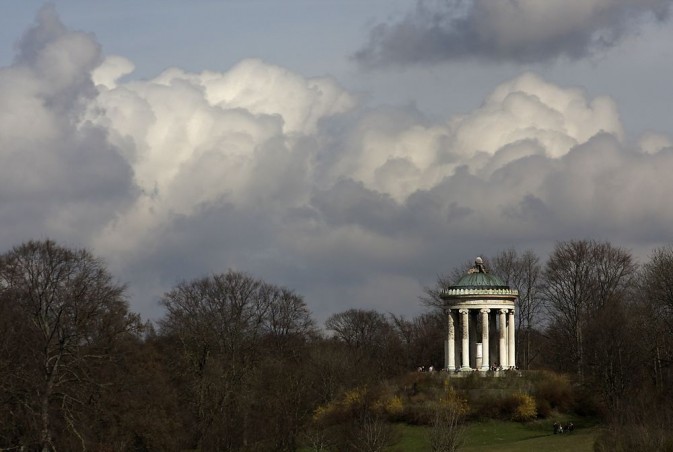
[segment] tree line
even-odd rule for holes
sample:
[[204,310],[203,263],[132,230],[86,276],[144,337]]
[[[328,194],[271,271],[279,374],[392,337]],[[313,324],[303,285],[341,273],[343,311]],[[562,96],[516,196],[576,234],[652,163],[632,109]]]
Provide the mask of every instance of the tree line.
[[[233,271],[182,282],[163,295],[164,316],[153,325],[130,311],[126,288],[115,280],[102,261],[86,250],[71,249],[48,240],[22,243],[0,256],[0,446],[9,450],[295,450],[320,438],[322,427],[315,422],[315,411],[353,390],[405,374],[421,365],[443,366],[443,344],[446,334],[446,316],[438,294],[465,272],[462,266],[441,278],[421,296],[427,311],[411,319],[372,310],[352,309],[331,315],[320,329],[302,297],[290,289],[272,284],[245,273]],[[646,263],[639,266],[627,250],[608,243],[582,240],[559,242],[544,263],[533,251],[505,250],[486,260],[488,267],[521,294],[517,304],[517,362],[522,369],[548,369],[571,374],[591,398],[592,409],[614,425],[636,424],[650,426],[672,416],[666,402],[671,395],[673,352],[673,246],[655,249]],[[660,407],[656,421],[652,417],[652,406]]]

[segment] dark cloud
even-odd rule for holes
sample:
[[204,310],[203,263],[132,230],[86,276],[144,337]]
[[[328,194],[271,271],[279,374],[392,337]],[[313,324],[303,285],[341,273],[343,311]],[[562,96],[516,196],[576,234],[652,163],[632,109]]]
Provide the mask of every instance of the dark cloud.
[[90,35],[67,30],[59,20],[52,6],[42,7],[37,16],[37,22],[18,43],[18,56],[10,67],[0,69],[0,161],[0,220],[3,226],[0,236],[3,243],[45,236],[80,243],[114,219],[118,212],[132,202],[137,194],[130,165],[108,141],[106,130],[82,120],[86,103],[95,97],[96,92],[89,73],[101,62],[99,46]]
[[30,70],[29,74],[23,74],[38,82],[32,87],[36,89],[35,94],[53,111],[65,114],[71,114],[74,107],[85,97],[94,97],[96,92],[89,73],[102,62],[100,47],[91,34],[69,30],[61,23],[53,4],[47,4],[38,11],[35,25],[26,32],[19,42],[14,67],[20,70],[25,69]]
[[626,35],[635,31],[642,20],[651,19],[661,21],[669,17],[672,0],[513,0],[503,1],[481,0],[452,0],[438,1],[418,0],[415,8],[399,21],[379,24],[372,27],[367,44],[354,54],[354,59],[364,67],[437,63],[456,59],[475,58],[494,61],[539,62],[562,57],[578,59],[615,45]]
[[368,189],[360,182],[347,179],[338,182],[328,190],[321,190],[315,193],[312,199],[312,204],[323,216],[326,222],[333,225],[356,224],[379,233],[391,233],[399,229],[403,220],[401,209],[393,199],[386,195]]

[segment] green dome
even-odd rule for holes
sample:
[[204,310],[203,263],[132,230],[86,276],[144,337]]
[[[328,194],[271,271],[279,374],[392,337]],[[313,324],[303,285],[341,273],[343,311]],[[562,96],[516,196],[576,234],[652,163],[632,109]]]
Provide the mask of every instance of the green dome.
[[475,261],[475,265],[454,285],[448,289],[509,289],[509,287],[498,277],[492,274],[487,273],[483,261],[480,257],[477,257]]
[[510,288],[498,277],[489,273],[476,272],[472,273],[469,273],[462,277],[456,284],[451,287],[455,288],[468,288],[472,289],[487,288]]
[[511,303],[518,295],[518,291],[511,288],[498,277],[487,272],[482,259],[478,257],[475,261],[475,265],[455,284],[443,290],[440,295],[441,298],[448,301],[454,301],[458,300],[459,305],[462,301],[486,296],[495,300],[510,300]]

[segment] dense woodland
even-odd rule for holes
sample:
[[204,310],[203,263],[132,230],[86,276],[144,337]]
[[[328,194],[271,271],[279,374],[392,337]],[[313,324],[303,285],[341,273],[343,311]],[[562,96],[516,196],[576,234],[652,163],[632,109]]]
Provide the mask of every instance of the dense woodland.
[[[69,249],[51,241],[30,241],[0,255],[0,447],[4,450],[99,450],[104,451],[205,450],[379,450],[392,440],[385,427],[391,422],[456,424],[467,410],[436,410],[434,416],[409,408],[419,382],[413,374],[418,365],[442,367],[446,322],[439,294],[442,288],[455,282],[466,268],[456,268],[419,296],[426,312],[412,319],[370,310],[352,309],[330,316],[322,329],[314,320],[300,294],[234,270],[179,284],[163,296],[164,318],[152,325],[130,311],[125,287],[116,281],[103,262],[86,250]],[[639,264],[627,250],[606,242],[569,241],[558,243],[545,261],[530,251],[506,250],[486,259],[488,268],[521,292],[517,307],[517,362],[521,370],[546,369],[569,381],[573,399],[565,409],[600,418],[609,434],[601,439],[603,450],[637,450],[639,445],[671,447],[673,360],[673,246],[653,250],[647,261]],[[563,407],[530,398],[534,403],[527,417],[546,416]],[[433,429],[433,450],[442,450],[440,430]],[[407,395],[395,393],[402,388],[411,392]]]

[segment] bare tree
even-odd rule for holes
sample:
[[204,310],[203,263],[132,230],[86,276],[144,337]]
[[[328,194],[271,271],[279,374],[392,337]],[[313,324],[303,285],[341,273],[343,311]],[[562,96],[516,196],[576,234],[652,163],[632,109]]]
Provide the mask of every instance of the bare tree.
[[[673,416],[671,402],[673,395],[673,320],[673,246],[669,244],[653,250],[649,259],[642,267],[632,295],[621,311],[613,308],[599,319],[605,332],[595,335],[593,346],[600,355],[600,388],[606,397],[609,409],[609,426],[605,433],[597,438],[594,450],[666,450],[673,442],[670,426]],[[612,328],[610,323],[617,323],[619,328]]]
[[649,361],[652,365],[652,375],[657,386],[664,387],[673,383],[673,244],[654,249],[649,260],[643,267],[639,285],[640,295],[637,305],[641,312],[643,338],[649,346],[644,349],[649,356]]
[[343,343],[349,348],[351,361],[371,377],[393,375],[406,366],[403,355],[401,342],[392,325],[388,320],[385,315],[372,310],[351,309],[331,316],[325,322],[326,328],[334,333],[334,338]]
[[378,416],[370,414],[366,414],[353,431],[353,437],[350,442],[352,450],[360,452],[381,452],[393,444],[397,438],[395,427],[384,419]]
[[542,270],[539,257],[530,249],[520,255],[515,249],[511,248],[497,254],[491,261],[493,273],[500,277],[509,286],[515,288],[520,292],[517,305],[517,324],[518,332],[517,337],[519,344],[516,348],[517,356],[516,360],[524,369],[528,369],[531,362],[535,357],[531,349],[532,330],[540,326],[542,305],[541,288],[541,276]]
[[33,390],[26,393],[23,404],[38,417],[39,433],[36,438],[42,451],[54,450],[55,423],[68,430],[80,440],[82,449],[86,447],[86,442],[77,420],[77,412],[85,403],[81,389],[84,385],[97,384],[90,373],[92,362],[110,358],[110,347],[117,338],[137,327],[139,319],[128,312],[123,286],[115,283],[102,262],[85,250],[71,250],[48,240],[40,242],[30,241],[0,256],[0,302],[12,304],[29,325],[24,342],[25,359],[34,363],[35,378]]
[[[229,272],[182,283],[164,295],[162,302],[168,313],[160,322],[161,333],[176,340],[179,345],[175,368],[184,376],[185,386],[183,396],[191,402],[191,410],[187,415],[194,419],[196,436],[191,446],[211,450],[229,450],[247,447],[268,432],[273,426],[268,416],[263,416],[276,402],[267,399],[263,404],[256,396],[263,392],[257,385],[270,385],[261,373],[265,369],[273,369],[276,373],[280,372],[276,350],[269,350],[269,343],[284,347],[287,338],[310,333],[313,324],[308,311],[301,297],[286,289],[274,286],[240,272]],[[279,396],[301,396],[302,387],[294,388],[299,380],[284,374],[277,376],[288,383]],[[286,416],[296,407],[287,405],[283,408]],[[293,438],[282,438],[286,448]]]
[[287,288],[279,287],[269,284],[264,284],[261,288],[260,295],[265,298],[269,308],[263,325],[263,329],[265,333],[276,338],[282,337],[287,338],[297,336],[303,337],[315,335],[317,331],[315,324],[305,303],[302,297]]
[[441,343],[445,340],[447,324],[446,316],[443,311],[434,310],[408,320],[400,316],[390,315],[394,329],[401,341],[405,355],[405,368],[414,369],[420,366],[439,366],[443,359]]
[[389,325],[384,315],[372,310],[350,309],[346,311],[332,315],[326,320],[325,325],[327,329],[333,331],[337,338],[353,348],[380,345],[385,338],[389,329]]
[[442,403],[436,408],[429,435],[430,445],[432,452],[456,452],[462,444],[464,432],[464,429],[461,423],[463,415],[458,404],[454,403]]
[[609,308],[603,308],[596,312],[592,318],[595,327],[587,328],[586,336],[585,353],[588,358],[587,368],[590,372],[592,386],[613,415],[624,409],[624,403],[627,399],[639,397],[643,387],[636,382],[641,381],[642,370],[647,363],[641,349],[643,344],[633,339],[639,331],[635,328],[635,314],[623,301],[615,300],[610,304]]
[[583,380],[586,363],[585,353],[585,335],[592,319],[601,309],[620,299],[633,281],[637,268],[629,252],[610,244],[584,240],[557,243],[546,265],[544,273],[544,288],[542,292],[552,328],[559,333],[557,348],[572,357],[578,377]]
[[257,339],[261,336],[266,314],[269,309],[268,299],[260,295],[262,282],[242,273],[229,272],[224,274],[182,283],[166,294],[162,300],[167,312],[160,324],[162,334],[176,338],[179,343],[178,365],[188,384],[186,399],[191,401],[197,448],[218,449],[230,449],[244,445],[248,435],[246,415],[249,411],[245,405],[255,361]]
[[[661,314],[668,314],[673,313],[673,244],[654,249],[649,260],[642,268],[641,289],[647,293],[647,299],[657,306],[662,308]],[[673,320],[667,316],[666,320],[670,328],[673,333]]]
[[303,436],[305,444],[305,448],[312,452],[329,452],[334,450],[333,440],[332,442],[324,431],[320,430],[309,429]]
[[422,304],[434,311],[443,312],[445,307],[444,305],[444,301],[441,297],[442,292],[449,287],[457,283],[475,263],[472,261],[467,261],[460,265],[455,267],[446,274],[437,276],[437,280],[435,285],[431,287],[425,287],[422,296],[419,297]]

